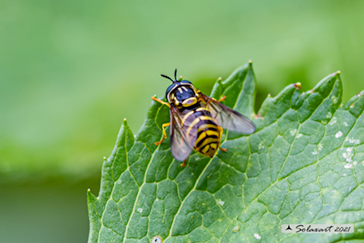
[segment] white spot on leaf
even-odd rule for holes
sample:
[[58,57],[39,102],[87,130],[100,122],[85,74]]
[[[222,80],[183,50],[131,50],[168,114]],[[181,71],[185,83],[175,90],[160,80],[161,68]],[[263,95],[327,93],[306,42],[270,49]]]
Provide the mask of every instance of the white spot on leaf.
[[297,129],[293,129],[295,130],[290,130],[290,133],[293,137],[297,131]]
[[142,208],[138,208],[137,210],[140,214],[141,212],[142,214],[143,210]]
[[344,134],[340,131],[336,133],[335,136],[337,138],[341,137],[341,136]]
[[349,126],[347,122],[343,122],[343,125],[347,127],[348,126]]
[[346,160],[346,162],[351,162],[352,160],[352,158],[354,155],[352,151],[353,151],[353,148],[347,148],[346,150],[346,154],[345,151],[342,155]]
[[330,121],[328,125],[332,125],[336,123],[337,122],[337,118],[335,117],[333,117],[331,121]]
[[326,118],[329,118],[329,120],[332,116],[332,114],[333,113],[329,112],[328,113],[326,116]]
[[345,140],[352,144],[357,144],[355,145],[360,144],[360,140],[358,139],[352,139],[348,138]]
[[295,137],[298,138],[302,137],[302,134],[299,134]]
[[256,239],[260,240],[261,238],[261,236],[259,234],[255,233],[254,236]]
[[235,233],[240,231],[240,227],[241,226],[237,225],[233,228],[233,232],[235,232]]
[[331,120],[328,125],[334,125],[336,122],[336,120]]
[[224,205],[224,201],[220,200],[222,199],[217,199],[219,200],[217,201],[219,205],[220,204],[222,207]]
[[263,140],[259,145],[258,149],[263,149],[264,147],[263,143],[264,145]]
[[336,104],[338,101],[338,97],[334,96],[331,97],[333,104]]
[[154,243],[161,243],[162,241],[161,237],[160,236],[157,236],[153,237],[153,238],[151,242]]
[[349,163],[344,166],[347,170],[348,169],[352,168],[352,164],[349,164]]

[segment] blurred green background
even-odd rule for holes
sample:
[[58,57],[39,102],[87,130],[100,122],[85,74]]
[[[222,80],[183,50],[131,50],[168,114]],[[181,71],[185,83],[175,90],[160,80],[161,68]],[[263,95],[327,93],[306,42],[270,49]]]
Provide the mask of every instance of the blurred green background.
[[123,118],[127,118],[134,133],[138,132],[151,102],[151,95],[163,96],[169,81],[160,77],[160,73],[171,75],[176,66],[181,74],[208,95],[217,77],[226,78],[234,69],[252,60],[258,83],[258,106],[268,93],[275,95],[285,86],[294,82],[301,82],[304,91],[312,88],[321,79],[333,72],[341,69],[344,86],[344,102],[364,88],[363,57],[364,51],[364,1],[302,1],[232,1],[125,1],[65,0],[61,1],[43,0],[0,0],[0,184],[0,242],[86,242],[88,235],[88,223],[86,201],[86,189],[90,187],[94,195],[98,193],[101,166],[104,157],[110,154]]

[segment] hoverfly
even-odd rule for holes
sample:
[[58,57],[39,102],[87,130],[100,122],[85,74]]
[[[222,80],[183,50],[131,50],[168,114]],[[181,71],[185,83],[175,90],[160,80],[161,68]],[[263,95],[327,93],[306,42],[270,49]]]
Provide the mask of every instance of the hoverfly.
[[167,137],[165,128],[170,126],[170,142],[171,152],[174,158],[179,161],[184,161],[181,166],[185,167],[187,159],[193,149],[202,154],[213,157],[218,148],[226,153],[226,149],[221,148],[220,144],[223,128],[243,134],[252,134],[255,130],[255,125],[251,120],[230,108],[220,103],[226,98],[225,96],[218,101],[205,95],[195,88],[191,82],[186,80],[182,80],[182,75],[177,81],[177,68],[174,73],[174,80],[168,76],[163,74],[161,76],[172,81],[172,84],[166,89],[166,98],[168,102],[152,97],[153,100],[170,107],[170,122],[162,125],[163,137],[160,141],[155,143],[155,145],[161,144]]

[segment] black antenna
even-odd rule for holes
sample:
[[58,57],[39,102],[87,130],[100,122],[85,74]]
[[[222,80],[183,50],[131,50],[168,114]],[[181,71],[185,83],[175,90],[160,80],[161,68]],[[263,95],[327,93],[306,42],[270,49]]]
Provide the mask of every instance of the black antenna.
[[166,75],[162,74],[161,75],[161,76],[170,80],[173,82],[175,82],[173,79]]
[[177,68],[176,68],[174,73],[175,81],[177,81]]

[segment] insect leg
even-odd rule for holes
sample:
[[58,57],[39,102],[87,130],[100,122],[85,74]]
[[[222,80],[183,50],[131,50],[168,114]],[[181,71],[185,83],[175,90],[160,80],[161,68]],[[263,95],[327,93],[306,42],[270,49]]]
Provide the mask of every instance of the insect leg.
[[227,149],[225,148],[221,148],[219,145],[219,149],[224,152],[227,152]]
[[[223,134],[223,128],[219,127],[220,131],[220,140]],[[219,149],[224,152],[228,151],[227,150],[226,148],[221,148],[220,143],[219,145]],[[226,97],[227,96],[222,97],[225,99]]]
[[155,144],[156,146],[162,143],[167,137],[166,130],[165,132],[165,127],[169,126],[170,124],[171,123],[166,123],[162,125],[162,130],[164,135],[162,139],[158,142],[155,142]]
[[221,102],[225,100],[226,98],[226,96],[223,96],[222,98],[217,101],[220,102]]
[[183,163],[182,162],[181,167],[183,167],[183,169],[186,165],[187,159],[185,159]]
[[221,102],[226,99],[226,96],[223,96],[221,99],[217,100],[214,98],[210,98],[213,99],[214,101]]
[[164,105],[168,105],[166,106],[170,107],[169,103],[163,101],[155,97],[152,97],[153,100],[160,103]]

